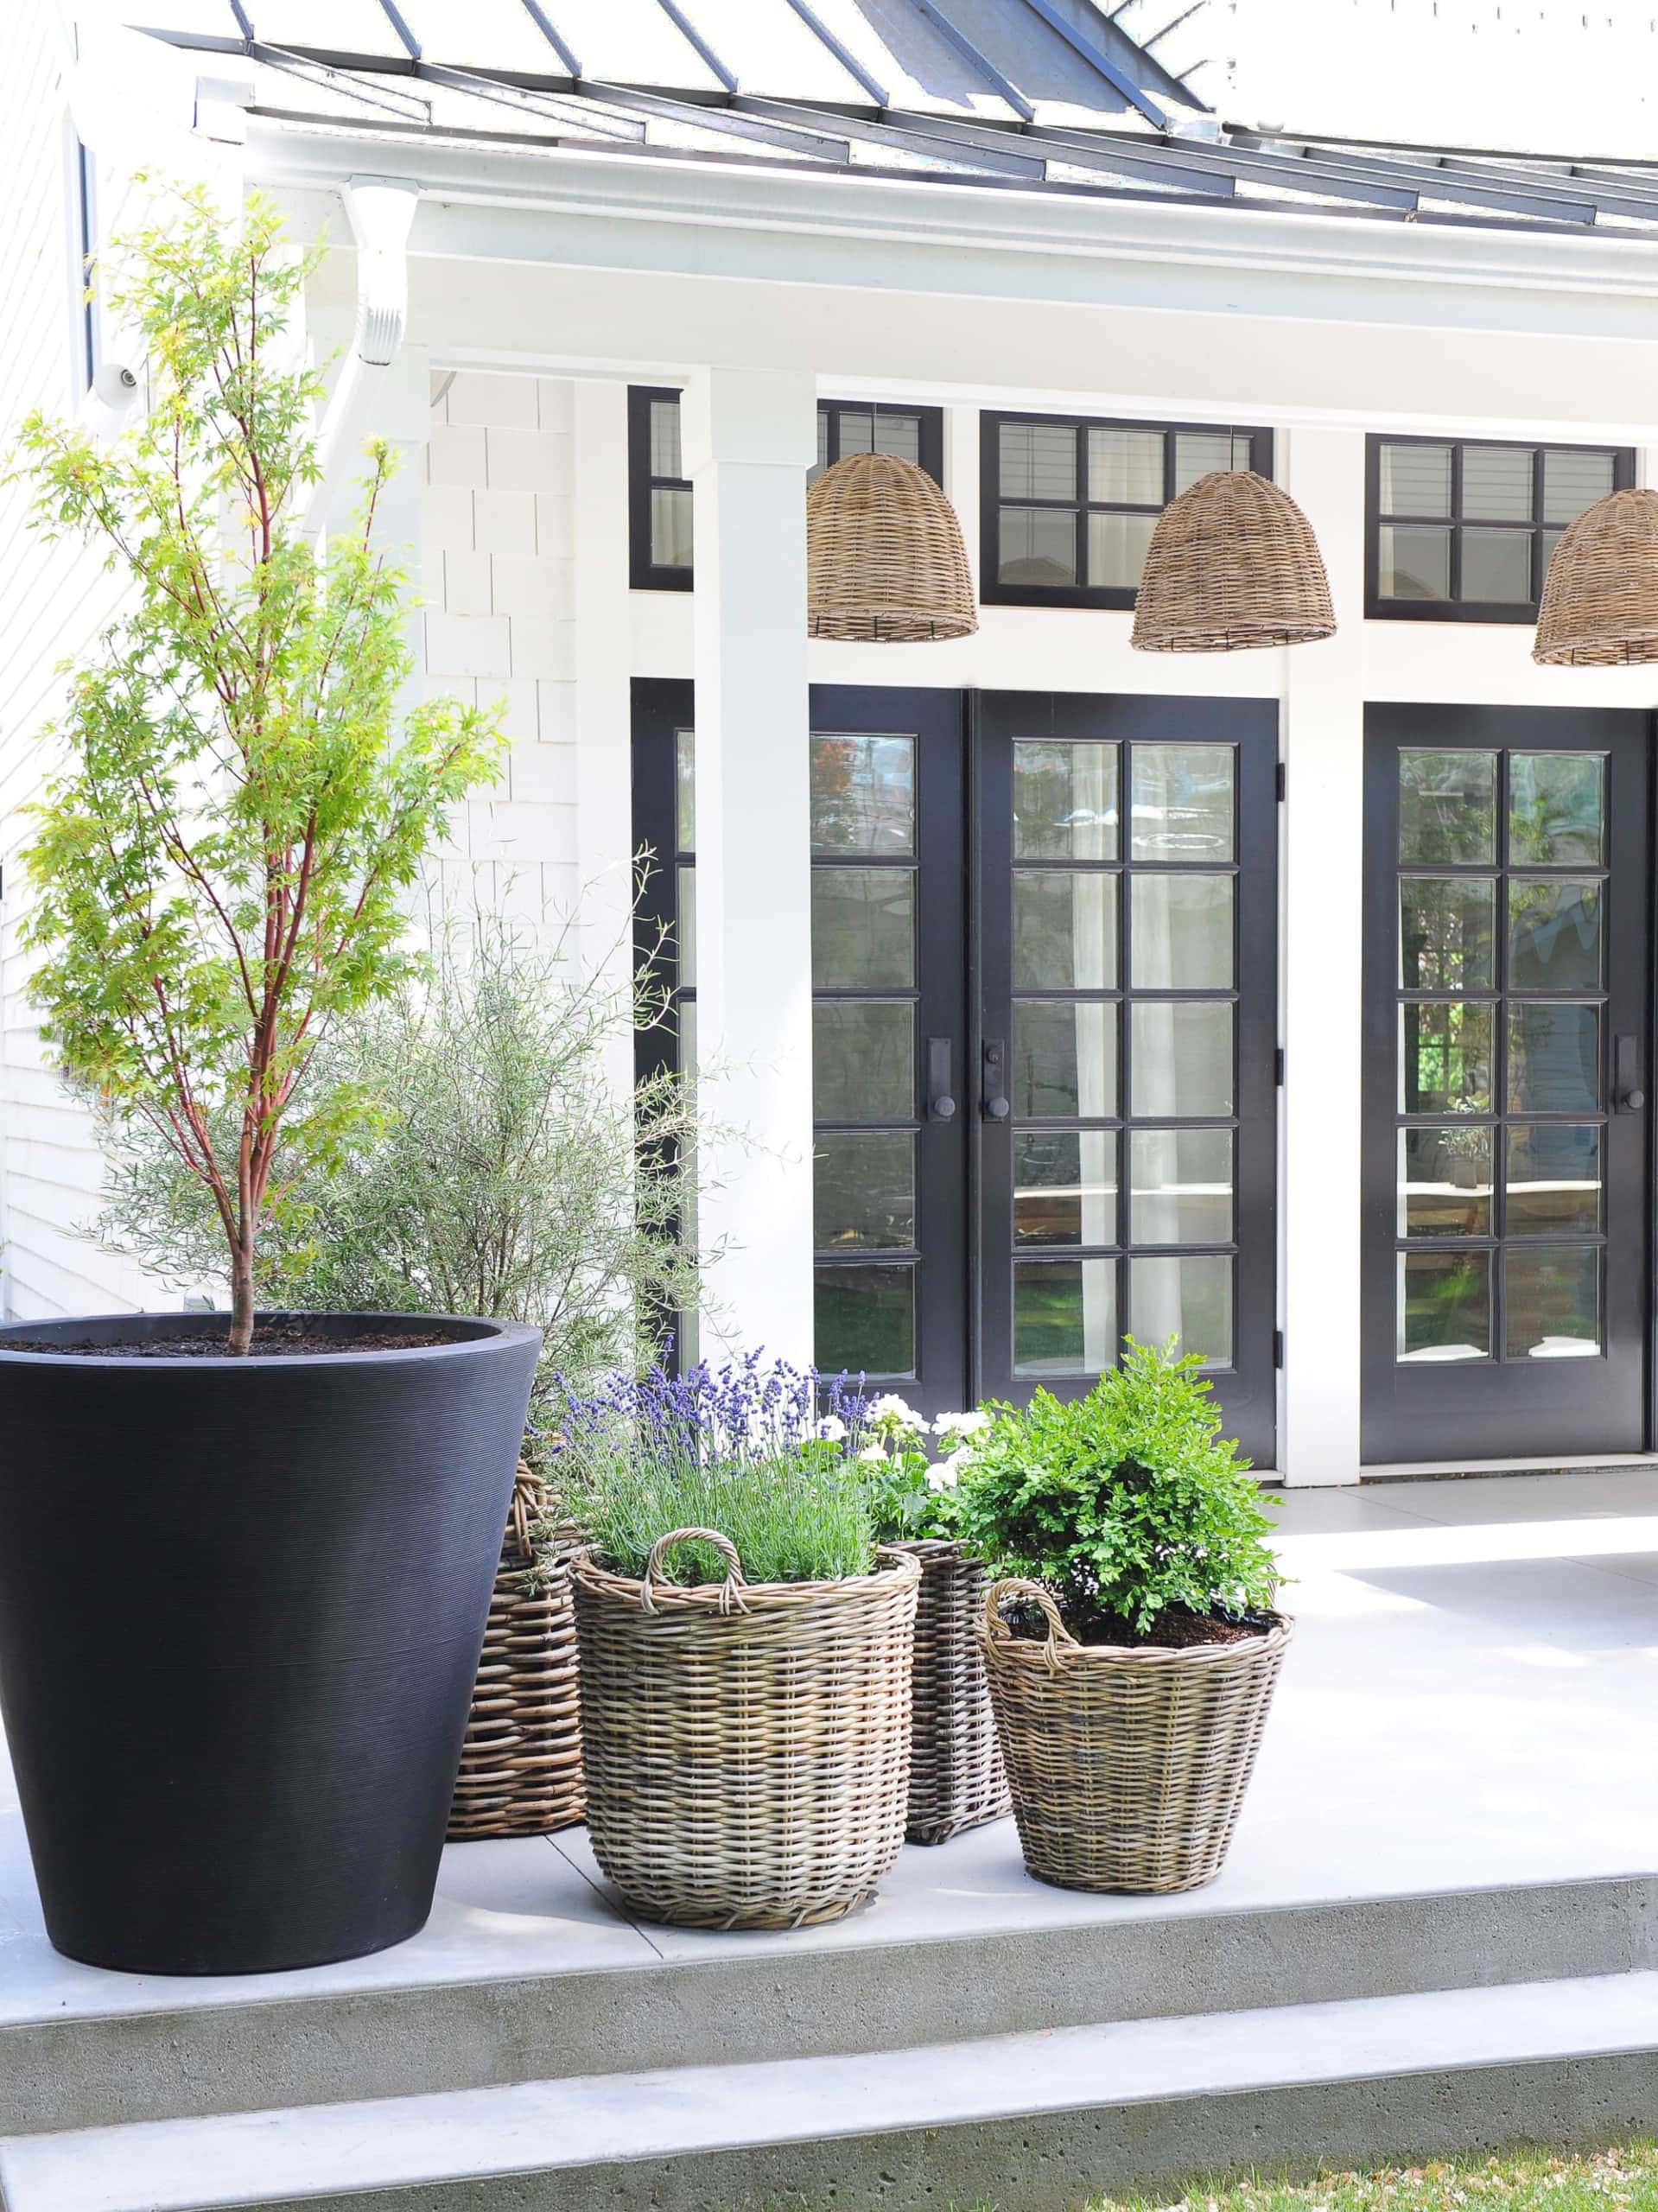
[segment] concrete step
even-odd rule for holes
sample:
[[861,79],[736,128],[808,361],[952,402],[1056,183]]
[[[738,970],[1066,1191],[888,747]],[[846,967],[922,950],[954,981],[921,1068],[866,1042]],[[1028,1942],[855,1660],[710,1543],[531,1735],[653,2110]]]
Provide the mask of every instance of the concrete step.
[[875,1905],[833,1926],[771,1937],[632,1929],[620,1916],[558,1921],[543,1936],[533,1971],[511,1971],[513,1919],[491,1916],[489,1966],[435,1977],[418,1942],[354,1967],[227,1983],[161,1983],[69,1967],[39,1943],[7,1952],[0,1999],[0,2135],[378,2099],[694,2065],[729,2068],[774,2058],[821,2058],[957,2042],[992,2028],[1004,2034],[1624,1973],[1658,1964],[1658,1877],[1640,1875],[1296,1904],[1228,1903],[1234,1884],[1170,1900],[1097,1897],[1043,1888],[1020,1874],[1011,1823],[924,1854]]
[[[341,2212],[372,2199],[372,2212],[699,2212],[711,2205],[874,2201],[893,2212],[989,2200],[1003,2212],[1054,2212],[1099,2191],[1164,2187],[1185,2177],[1259,2166],[1286,2170],[1464,2152],[1521,2138],[1581,2144],[1647,2130],[1658,2088],[1658,1973],[1646,1972],[1007,2034],[901,2050],[572,2077],[441,2094],[23,2137],[0,2143],[0,2196],[10,2212],[257,2212],[281,2206]],[[1007,1990],[988,1980],[962,1993],[979,2024],[996,2019]]]

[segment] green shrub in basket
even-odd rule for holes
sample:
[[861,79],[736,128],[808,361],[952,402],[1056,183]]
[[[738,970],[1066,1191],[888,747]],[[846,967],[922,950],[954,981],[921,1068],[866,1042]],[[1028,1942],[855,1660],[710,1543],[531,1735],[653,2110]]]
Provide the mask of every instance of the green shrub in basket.
[[953,1499],[954,1531],[1001,1573],[1039,1580],[1055,1594],[1071,1633],[1083,1642],[1185,1641],[1181,1624],[1253,1616],[1271,1607],[1278,1578],[1261,1491],[1223,1427],[1198,1357],[1128,1341],[1121,1362],[1084,1397],[1067,1403],[1039,1389],[1026,1409],[993,1405],[991,1423],[969,1440]]

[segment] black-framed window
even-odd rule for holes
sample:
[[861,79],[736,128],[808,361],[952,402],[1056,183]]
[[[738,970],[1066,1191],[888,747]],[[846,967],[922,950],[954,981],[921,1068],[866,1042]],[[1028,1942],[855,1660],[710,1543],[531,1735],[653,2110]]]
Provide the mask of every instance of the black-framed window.
[[1372,435],[1367,441],[1367,616],[1390,619],[1533,623],[1537,617],[1546,569],[1566,526],[1597,499],[1636,483],[1634,449]]
[[873,451],[894,455],[918,465],[943,486],[943,411],[940,408],[820,399],[817,412],[817,459],[809,473],[809,482],[849,454]]
[[1147,547],[1158,518],[1172,499],[1212,469],[1248,468],[1269,476],[1273,467],[1273,434],[1260,429],[1186,425],[1012,413],[985,413],[981,419],[981,600],[992,604],[1133,608]]
[[689,590],[692,583],[692,487],[683,468],[681,438],[681,395],[677,388],[629,387],[630,582],[633,588]]
[[[629,387],[630,579],[632,588],[686,590],[692,588],[692,487],[683,466],[679,391],[676,387]],[[853,452],[880,451],[915,461],[943,485],[943,410],[939,408],[873,402],[820,399],[817,405],[817,456],[807,480]]]

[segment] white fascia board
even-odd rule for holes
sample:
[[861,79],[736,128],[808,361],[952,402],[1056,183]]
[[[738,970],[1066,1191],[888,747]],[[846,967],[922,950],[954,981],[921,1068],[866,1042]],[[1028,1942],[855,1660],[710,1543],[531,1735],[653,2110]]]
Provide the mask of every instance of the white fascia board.
[[[1521,324],[1569,327],[1572,301],[1605,334],[1658,335],[1658,241],[1604,233],[1569,237],[1244,207],[1176,203],[748,166],[685,162],[567,146],[545,151],[397,131],[346,131],[334,125],[253,118],[248,137],[250,175],[275,187],[328,188],[357,170],[391,166],[416,179],[435,205],[422,221],[417,251],[483,259],[580,264],[789,282],[871,282],[870,248],[886,250],[875,280],[892,289],[1003,298],[1032,295],[1098,304],[1100,264],[1153,273],[1167,306],[1174,270],[1221,280],[1286,279],[1277,312],[1300,313],[1294,279],[1312,281],[1318,316],[1326,321],[1350,299],[1353,321],[1514,327],[1495,295],[1528,303]],[[1251,290],[1249,308],[1272,312],[1273,301]]]

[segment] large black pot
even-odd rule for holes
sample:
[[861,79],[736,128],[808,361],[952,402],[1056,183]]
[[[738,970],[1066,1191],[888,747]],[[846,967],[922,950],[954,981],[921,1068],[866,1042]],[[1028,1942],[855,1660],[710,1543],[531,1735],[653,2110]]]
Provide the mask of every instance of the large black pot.
[[196,1974],[272,1971],[366,1955],[416,1934],[428,1918],[522,1435],[540,1332],[492,1321],[375,1316],[314,1318],[331,1334],[441,1330],[448,1341],[429,1348],[264,1357],[247,1358],[76,1357],[10,1351],[16,1339],[111,1344],[226,1329],[225,1316],[194,1313],[27,1323],[0,1329],[0,1698],[50,1940],[72,1958],[127,1971]]

